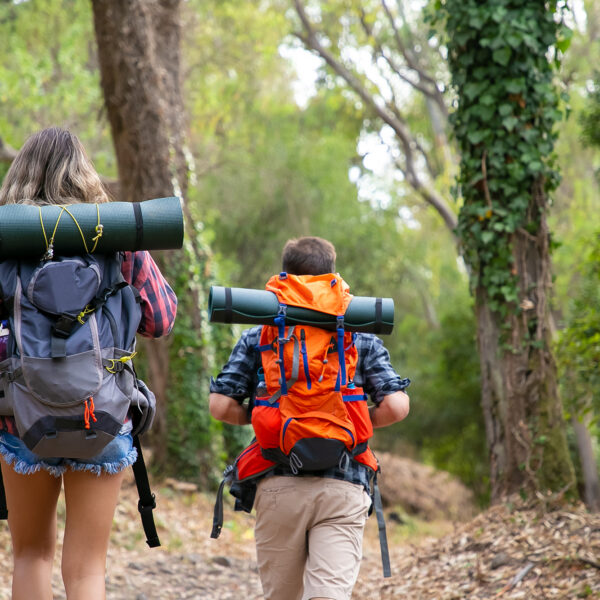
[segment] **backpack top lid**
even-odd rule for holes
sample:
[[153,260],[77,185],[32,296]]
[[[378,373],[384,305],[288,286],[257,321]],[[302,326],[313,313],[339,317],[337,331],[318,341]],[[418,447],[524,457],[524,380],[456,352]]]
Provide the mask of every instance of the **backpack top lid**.
[[294,275],[283,272],[270,278],[266,285],[266,290],[275,293],[280,303],[287,305],[315,310],[327,314],[338,316],[344,315],[352,299],[348,285],[339,274],[330,273],[319,275]]

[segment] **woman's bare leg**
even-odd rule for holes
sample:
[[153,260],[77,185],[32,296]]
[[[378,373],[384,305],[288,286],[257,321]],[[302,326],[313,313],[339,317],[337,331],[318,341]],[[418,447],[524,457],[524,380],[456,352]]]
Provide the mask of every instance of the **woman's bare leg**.
[[56,477],[43,470],[35,473],[24,475],[18,473],[2,459],[1,464],[8,510],[8,522],[12,540],[14,566],[13,571],[12,594],[13,600],[30,600],[34,598],[42,600],[51,600],[53,596],[51,583],[53,560],[56,543],[56,509],[62,481],[60,477]]
[[68,471],[64,475],[66,510],[66,520],[62,559],[62,574],[68,600],[105,600],[105,581],[106,559],[111,528],[121,485],[124,477],[124,470],[116,474],[108,474],[104,473],[99,476],[88,471]]

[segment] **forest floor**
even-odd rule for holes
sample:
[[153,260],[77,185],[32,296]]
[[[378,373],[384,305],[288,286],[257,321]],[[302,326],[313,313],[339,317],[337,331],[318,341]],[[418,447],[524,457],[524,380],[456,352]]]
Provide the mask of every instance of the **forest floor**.
[[[389,507],[386,512],[393,575],[388,579],[382,578],[376,519],[370,518],[365,533],[363,561],[353,600],[381,600],[538,599],[600,598],[600,515],[589,515],[581,506],[554,508],[547,503],[546,510],[514,502],[493,507],[463,522],[445,519],[425,520],[408,515],[401,507]],[[256,568],[253,539],[253,516],[234,512],[230,501],[226,499],[224,528],[218,540],[210,539],[213,497],[199,492],[192,485],[170,480],[154,485],[158,505],[155,514],[162,546],[154,549],[146,547],[137,509],[137,495],[133,479],[129,476],[122,490],[111,538],[107,570],[107,600],[224,600],[231,599],[258,600],[263,598]],[[10,541],[6,523],[0,527],[0,600],[10,599]],[[55,599],[64,599],[58,558],[54,570]],[[58,511],[65,512],[62,499]]]

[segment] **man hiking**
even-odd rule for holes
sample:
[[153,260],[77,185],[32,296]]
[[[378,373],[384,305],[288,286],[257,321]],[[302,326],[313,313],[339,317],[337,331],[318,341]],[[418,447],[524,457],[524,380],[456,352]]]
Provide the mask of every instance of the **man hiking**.
[[[403,420],[409,412],[409,397],[404,391],[411,381],[400,377],[391,366],[388,351],[374,334],[344,332],[342,312],[337,333],[302,325],[257,326],[243,332],[221,372],[211,383],[210,412],[213,417],[229,424],[242,425],[252,423],[257,437],[257,484],[254,505],[256,512],[255,536],[259,574],[266,600],[346,600],[350,598],[360,569],[363,531],[371,504],[372,482],[378,464],[367,443],[373,428],[383,427]],[[332,244],[323,238],[303,237],[288,241],[283,250],[282,262],[283,272],[269,281],[267,288],[311,298],[313,310],[329,311],[320,303],[329,303],[331,296],[344,310],[351,298],[346,284],[335,270],[336,253]],[[367,394],[373,403],[367,407]]]

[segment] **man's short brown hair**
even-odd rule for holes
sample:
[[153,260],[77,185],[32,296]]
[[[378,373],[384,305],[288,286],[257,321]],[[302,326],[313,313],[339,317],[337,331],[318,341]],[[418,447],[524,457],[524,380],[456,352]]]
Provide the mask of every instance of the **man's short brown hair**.
[[282,270],[290,274],[297,275],[317,275],[335,272],[336,253],[333,244],[323,238],[307,236],[290,240],[285,244],[282,255]]

